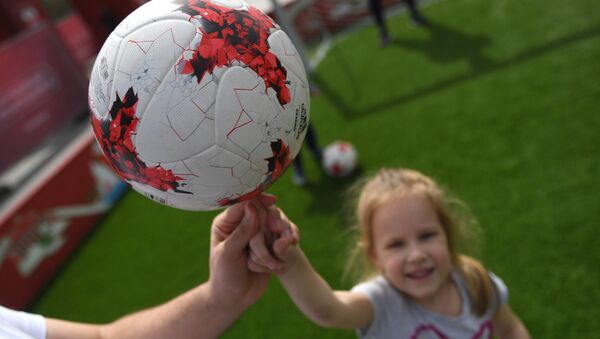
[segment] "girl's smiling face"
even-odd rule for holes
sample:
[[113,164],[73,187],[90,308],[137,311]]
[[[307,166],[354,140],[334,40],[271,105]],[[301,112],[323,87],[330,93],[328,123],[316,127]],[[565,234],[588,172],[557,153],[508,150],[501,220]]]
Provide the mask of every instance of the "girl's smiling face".
[[446,284],[451,283],[450,277],[452,265],[447,235],[438,218],[433,206],[427,198],[417,194],[407,194],[383,204],[375,210],[372,220],[372,229],[373,249],[370,256],[375,266],[381,270],[386,278],[395,288],[409,296],[420,304],[428,304],[439,296]]

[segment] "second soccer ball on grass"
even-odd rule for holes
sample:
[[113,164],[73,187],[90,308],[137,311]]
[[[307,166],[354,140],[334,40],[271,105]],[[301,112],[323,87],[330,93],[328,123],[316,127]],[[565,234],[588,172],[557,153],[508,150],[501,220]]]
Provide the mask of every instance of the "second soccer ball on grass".
[[347,141],[334,141],[323,150],[323,169],[329,176],[342,178],[343,177],[347,177],[355,171],[357,166],[358,156],[357,151],[351,143]]

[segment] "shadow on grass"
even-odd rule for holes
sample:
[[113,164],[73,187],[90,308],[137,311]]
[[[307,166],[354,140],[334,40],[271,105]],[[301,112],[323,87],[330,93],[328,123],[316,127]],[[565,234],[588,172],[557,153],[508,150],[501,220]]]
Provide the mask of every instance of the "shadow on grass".
[[[326,175],[321,175],[318,181],[310,181],[303,189],[310,193],[313,197],[308,207],[306,212],[311,213],[326,214],[330,214],[334,213],[340,217],[340,220],[344,225],[348,217],[348,192],[350,188],[363,173],[363,170],[359,167],[353,174],[348,177],[342,178],[332,178]],[[322,198],[327,197],[326,200]]]
[[482,35],[470,35],[436,23],[431,23],[427,28],[430,34],[429,40],[405,39],[395,39],[392,44],[403,49],[414,50],[423,54],[430,60],[437,63],[445,63],[454,62],[460,60],[467,60],[470,64],[472,73],[478,73],[484,71],[488,68],[493,66],[493,62],[485,56],[483,50],[491,44],[491,39]]
[[[349,94],[342,94],[337,91],[333,82],[341,79],[327,80],[313,73],[313,77],[319,86],[324,96],[348,119],[354,119],[412,101],[447,89],[460,84],[527,61],[553,51],[595,36],[600,34],[600,25],[560,38],[537,47],[532,48],[506,60],[498,61],[490,60],[481,52],[491,41],[488,37],[469,35],[438,24],[432,24],[430,39],[426,41],[406,40],[394,40],[394,45],[404,48],[414,49],[424,54],[433,61],[443,63],[464,59],[468,60],[471,67],[469,71],[464,73],[412,91],[394,98],[379,100],[376,104],[365,107],[358,107],[351,101],[347,99]],[[351,67],[335,46],[332,53],[339,66],[344,69],[344,73],[352,84],[357,84],[353,89],[350,98],[354,100],[360,97],[360,91]]]

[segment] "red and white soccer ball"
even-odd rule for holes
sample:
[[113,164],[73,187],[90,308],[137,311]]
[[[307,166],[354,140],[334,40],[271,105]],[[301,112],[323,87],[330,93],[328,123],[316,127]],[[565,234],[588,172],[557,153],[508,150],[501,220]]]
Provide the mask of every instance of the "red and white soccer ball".
[[137,191],[152,199],[169,206],[190,210],[207,210],[221,207],[251,198],[265,189],[281,175],[301,148],[309,118],[309,89],[303,64],[289,37],[265,14],[241,0],[163,0],[148,2],[126,18],[107,39],[94,63],[89,89],[89,103],[93,128],[98,142],[115,171]]
[[350,142],[344,141],[335,141],[327,146],[323,151],[323,168],[328,175],[334,177],[346,177],[352,174],[357,167],[358,155],[356,150]]

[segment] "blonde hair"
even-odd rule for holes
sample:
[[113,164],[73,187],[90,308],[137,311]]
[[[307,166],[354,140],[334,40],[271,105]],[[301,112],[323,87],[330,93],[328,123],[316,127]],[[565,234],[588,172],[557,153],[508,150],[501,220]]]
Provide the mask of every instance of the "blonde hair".
[[378,171],[373,177],[364,179],[352,188],[350,192],[356,199],[353,203],[355,211],[355,218],[353,222],[356,240],[350,254],[345,273],[363,280],[381,274],[369,258],[374,249],[372,233],[372,218],[378,207],[396,198],[409,194],[417,194],[424,197],[430,201],[435,210],[448,239],[448,246],[452,262],[465,279],[475,315],[483,315],[490,305],[493,291],[490,279],[484,266],[477,260],[467,255],[460,253],[473,253],[477,251],[478,237],[478,225],[466,205],[443,190],[434,180],[417,171],[403,168],[391,169],[384,168]]

